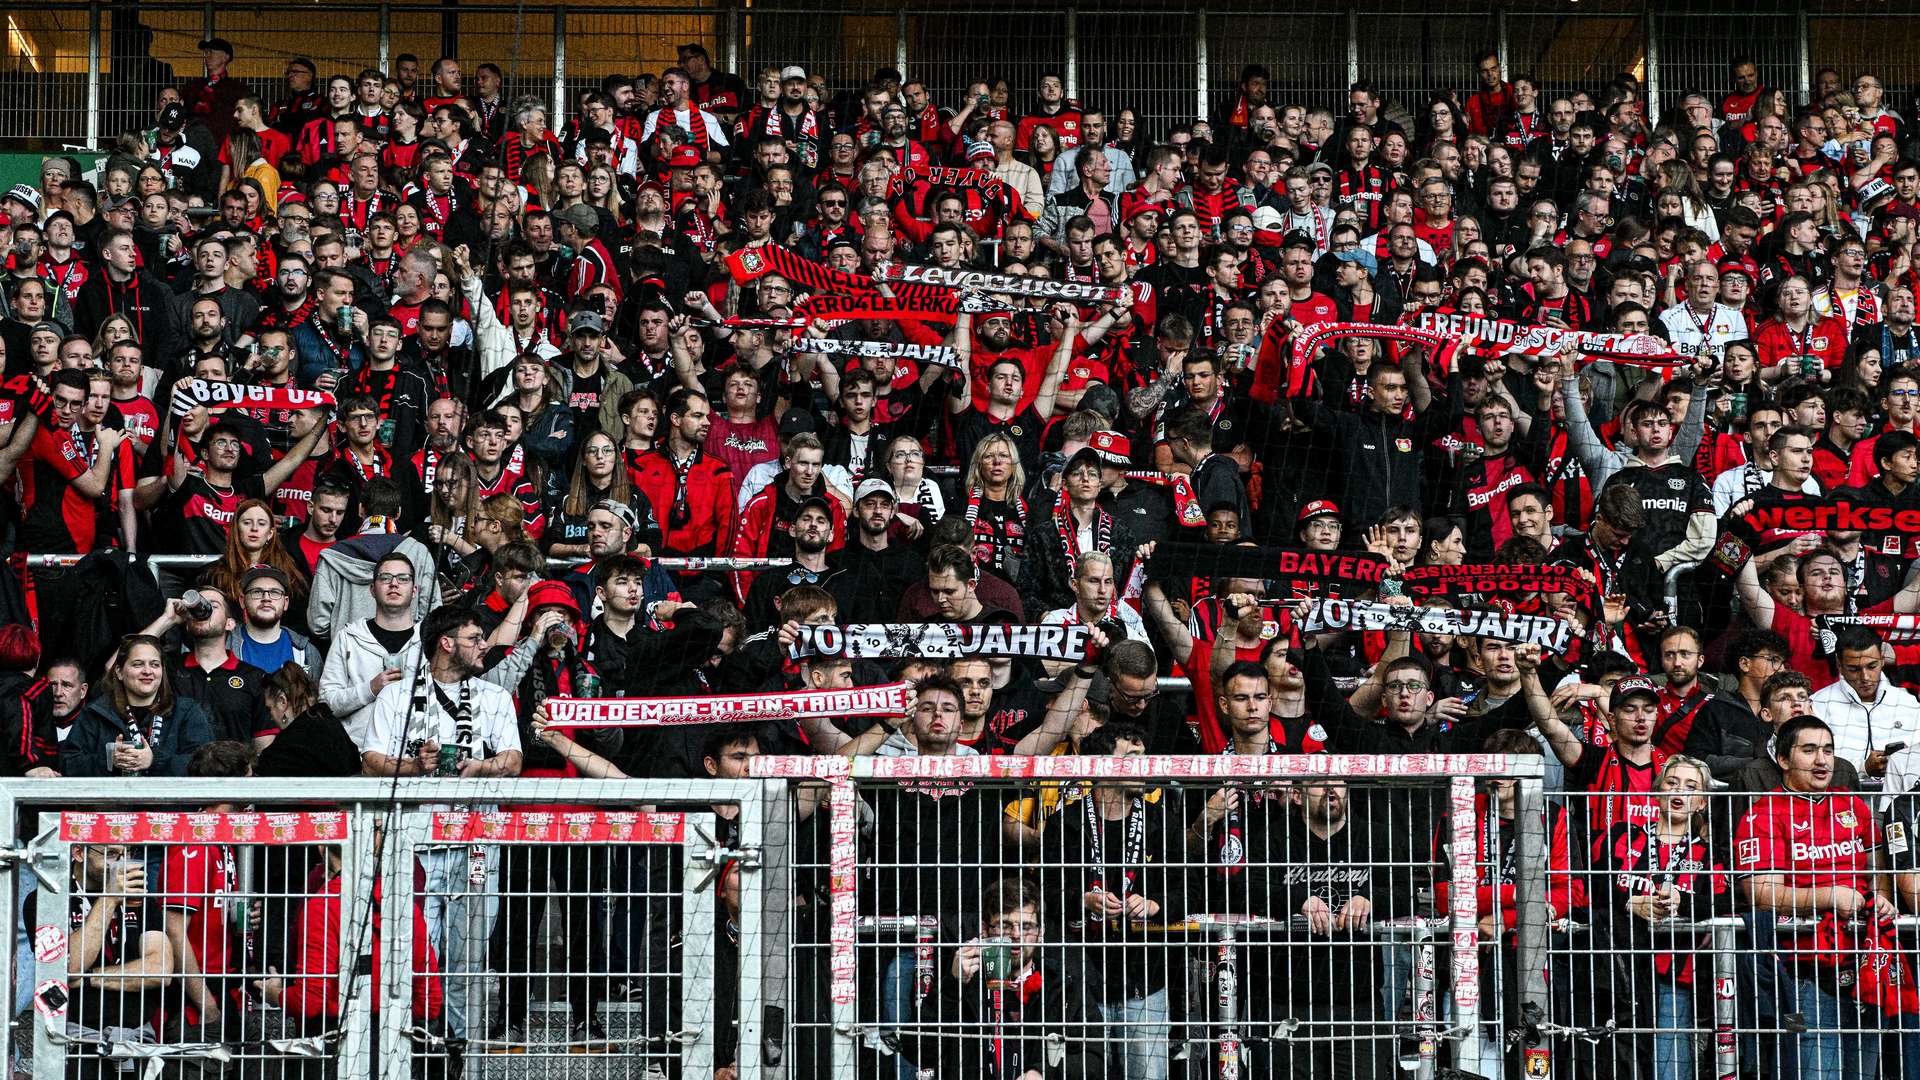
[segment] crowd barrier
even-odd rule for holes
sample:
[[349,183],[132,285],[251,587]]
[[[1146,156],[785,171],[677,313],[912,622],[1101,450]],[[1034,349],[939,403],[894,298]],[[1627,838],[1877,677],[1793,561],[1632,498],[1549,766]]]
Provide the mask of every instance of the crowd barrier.
[[[1271,1076],[1909,1077],[1920,1071],[1918,918],[1773,908],[1750,902],[1749,793],[1684,792],[1679,799],[1547,793],[1540,757],[758,758],[752,779],[699,781],[471,780],[11,780],[0,784],[0,905],[25,915],[5,941],[18,1015],[0,1047],[35,1077],[513,1077],[822,1077],[979,1075],[996,1054],[1099,1075],[1221,1080]],[[1835,796],[1821,834],[1803,833],[1788,810],[1778,850],[1796,873],[1871,846],[1905,856],[1905,811]],[[1876,897],[1920,896],[1915,880],[1888,866],[1861,880]]]

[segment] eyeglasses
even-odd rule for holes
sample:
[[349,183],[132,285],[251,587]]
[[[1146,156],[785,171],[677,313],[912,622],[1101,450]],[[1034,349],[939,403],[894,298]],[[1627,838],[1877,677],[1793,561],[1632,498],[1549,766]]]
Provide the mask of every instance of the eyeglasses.
[[1888,396],[1893,397],[1920,397],[1920,389],[1910,388],[1904,389],[1891,389],[1887,391]]
[[1389,693],[1396,693],[1415,694],[1425,691],[1429,688],[1427,682],[1416,680],[1396,680],[1384,684],[1385,691]]
[[289,595],[285,590],[260,588],[246,590],[245,596],[252,599],[284,599]]
[[412,574],[383,573],[376,575],[375,581],[380,584],[410,584],[415,580]]
[[1143,693],[1136,694],[1123,690],[1117,685],[1111,685],[1111,697],[1117,700],[1135,703],[1145,703],[1159,697],[1160,691],[1158,687]]

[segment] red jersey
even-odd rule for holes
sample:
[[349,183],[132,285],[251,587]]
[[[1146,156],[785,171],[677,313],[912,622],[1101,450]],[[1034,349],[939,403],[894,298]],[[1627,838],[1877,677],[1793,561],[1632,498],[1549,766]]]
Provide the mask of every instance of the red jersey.
[[1811,322],[1803,329],[1796,331],[1777,320],[1771,320],[1761,325],[1754,337],[1760,365],[1764,367],[1776,366],[1786,358],[1812,355],[1819,358],[1825,369],[1836,369],[1842,364],[1850,338],[1845,322],[1832,316]]
[[[187,913],[186,937],[204,974],[211,976],[238,974],[240,969],[231,962],[236,952],[229,928],[228,908],[236,892],[237,876],[233,851],[228,845],[168,845],[164,865],[164,908]],[[198,1009],[188,1002],[185,1013],[189,1023],[198,1023]]]
[[580,299],[589,289],[599,285],[607,285],[613,289],[617,300],[623,292],[611,252],[597,237],[589,241],[575,258],[567,276],[566,297],[571,301]]
[[17,470],[24,516],[19,535],[20,549],[38,553],[86,553],[92,549],[95,537],[94,501],[75,490],[72,481],[90,472],[94,462],[91,439],[79,440],[70,429],[54,429],[42,423],[35,431],[24,467]]
[[1316,292],[1310,294],[1307,299],[1293,302],[1291,309],[1291,318],[1301,326],[1312,326],[1320,323],[1341,321],[1339,311],[1334,299]]
[[[1803,889],[1829,887],[1854,889],[1866,894],[1875,890],[1873,858],[1882,841],[1873,811],[1856,795],[1836,792],[1819,795],[1794,793],[1782,789],[1756,799],[1735,831],[1735,871],[1742,876],[1767,875],[1782,877],[1784,886]],[[1812,935],[1784,936],[1780,946],[1787,955],[1803,962],[1833,966],[1841,961],[1837,953],[1811,950]]]
[[156,408],[148,398],[137,395],[128,399],[113,399],[112,404],[119,412],[122,418],[122,430],[125,437],[132,440],[143,453],[159,432],[159,416]]

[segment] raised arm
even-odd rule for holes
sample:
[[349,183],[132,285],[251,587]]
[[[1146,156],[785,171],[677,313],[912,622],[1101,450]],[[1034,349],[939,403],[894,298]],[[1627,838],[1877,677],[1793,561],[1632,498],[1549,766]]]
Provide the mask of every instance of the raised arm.
[[1073,354],[1075,341],[1078,336],[1079,325],[1077,319],[1068,323],[1044,376],[1042,385],[1033,404],[1034,411],[1043,419],[1052,416],[1061,383]]
[[971,379],[972,313],[964,310],[964,305],[944,343],[955,352],[957,361],[956,370],[961,378],[961,392],[948,396],[948,412],[957,415],[965,411],[971,404]]
[[1193,641],[1189,628],[1186,623],[1176,616],[1170,602],[1157,582],[1150,582],[1143,591],[1148,615],[1160,631],[1172,656],[1177,662],[1184,663],[1189,659],[1192,651]]
[[316,424],[313,429],[296,441],[282,457],[263,473],[262,482],[264,489],[269,493],[276,491],[310,456],[326,429],[326,424]]
[[1749,558],[1736,577],[1736,585],[1743,607],[1757,627],[1772,628],[1776,611],[1773,598],[1762,586],[1759,580],[1756,560]]

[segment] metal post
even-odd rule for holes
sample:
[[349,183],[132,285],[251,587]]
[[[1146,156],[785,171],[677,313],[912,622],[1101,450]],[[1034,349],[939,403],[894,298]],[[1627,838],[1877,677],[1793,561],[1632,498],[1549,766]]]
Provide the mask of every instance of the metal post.
[[1730,917],[1711,920],[1711,933],[1714,1004],[1715,1060],[1714,1076],[1736,1076],[1739,1072],[1737,1025],[1736,973],[1737,969],[1737,939],[1742,926],[1741,919]]
[[1644,16],[1644,43],[1645,85],[1648,111],[1647,124],[1657,125],[1660,111],[1660,64],[1656,18],[1653,8],[1649,5]]
[[1349,9],[1347,21],[1347,54],[1348,84],[1357,83],[1360,79],[1359,28],[1359,17],[1357,9]]
[[740,71],[741,47],[741,35],[742,19],[738,4],[729,4],[726,13],[726,39],[724,48],[727,70],[735,72]]
[[793,880],[792,865],[794,805],[785,782],[764,782],[757,805],[742,804],[738,842],[742,850],[761,852],[759,859],[748,859],[742,866],[739,980],[739,1044],[742,1048],[759,1047],[759,1051],[738,1054],[740,1080],[770,1080],[775,1077],[807,1075],[791,1066],[793,1060],[808,1060],[801,1048],[815,1045],[820,1031],[811,1027],[805,1040],[797,1037],[796,1024],[817,1021],[820,1002],[810,994],[802,1000],[791,993],[794,985],[813,986],[812,980],[794,977],[792,914]]
[[[406,1030],[411,1025],[413,993],[411,935],[387,931],[376,943],[382,986],[376,988],[382,1004],[377,1017],[378,1060],[380,1068],[375,1080],[411,1080],[412,1048]],[[384,927],[413,926],[411,914],[423,900],[415,889],[416,879],[413,870],[428,837],[427,813],[402,813],[382,837],[387,853],[378,863],[381,871],[379,917]],[[444,974],[453,961],[444,947],[448,925],[456,916],[457,899],[443,900],[442,945],[438,948],[443,980],[471,977],[465,974]],[[484,884],[469,888],[484,892]]]
[[1809,100],[1812,86],[1811,71],[1810,43],[1807,16],[1804,3],[1797,8],[1795,19],[1796,56],[1798,93],[1798,100],[1803,101]]
[[203,5],[203,39],[212,38],[215,34],[215,4],[209,0]]
[[1209,37],[1207,11],[1203,8],[1198,13],[1195,32],[1196,52],[1197,118],[1205,118],[1210,114],[1209,103]]
[[552,106],[551,123],[557,129],[565,122],[567,97],[565,79],[566,49],[566,9],[558,6],[554,12],[553,32],[554,46],[554,69],[552,91]]
[[[371,1074],[373,1036],[368,1008],[348,1006],[349,1002],[369,1002],[381,991],[372,984],[372,935],[365,923],[372,913],[364,898],[372,897],[380,858],[376,846],[374,817],[359,803],[348,812],[348,835],[342,844],[339,971],[350,973],[343,982],[342,1021],[345,1036],[336,1051],[351,1075]],[[398,844],[398,836],[384,839],[388,845]]]
[[89,147],[97,147],[99,143],[102,84],[101,48],[102,28],[102,17],[101,6],[98,0],[91,0],[88,7],[88,36],[86,142]]
[[1069,7],[1065,14],[1065,54],[1064,71],[1065,95],[1070,99],[1078,98],[1077,85],[1078,72],[1077,67],[1077,8]]
[[908,49],[908,14],[904,5],[896,9],[895,69],[901,73],[903,78],[907,77]]
[[[1548,907],[1546,897],[1546,848],[1547,809],[1542,779],[1530,778],[1518,780],[1516,821],[1518,829],[1516,863],[1518,870],[1516,889],[1518,990],[1523,1011],[1534,1009],[1542,1020],[1547,1018]],[[1551,1048],[1542,1040],[1539,1046],[1524,1045],[1520,1048],[1525,1058],[1529,1077],[1551,1076]],[[1507,1018],[1513,1026],[1525,1025],[1525,1016]]]
[[1501,79],[1504,83],[1508,79],[1510,68],[1508,56],[1510,46],[1507,9],[1503,6],[1496,12],[1496,47]]
[[[716,838],[714,814],[686,815],[686,843],[682,851],[681,934],[682,945],[680,979],[682,1029],[692,1035],[679,1046],[679,1061],[683,1074],[694,1077],[711,1075],[714,1064],[713,1012],[715,993],[733,994],[737,1006],[741,997],[739,986],[718,986],[714,981],[716,950],[716,875],[723,865],[710,860],[710,850],[705,847],[705,838]],[[758,1056],[758,1047],[742,1038],[738,1044],[741,1057]],[[752,813],[751,807],[742,807],[742,813]],[[744,1019],[744,1013],[736,1009],[736,1017]]]
[[378,54],[377,66],[383,73],[389,70],[391,47],[390,5],[383,2],[379,7],[377,19],[378,40],[377,44]]
[[[58,840],[59,813],[41,813],[33,855],[50,880],[37,883],[32,940],[37,941],[42,927],[62,935],[59,950],[36,948],[34,1005],[32,1012],[32,1074],[36,1080],[62,1080],[66,1075],[66,1047],[49,1038],[50,1028],[64,1036],[69,1007],[67,961],[64,936],[71,924],[69,893],[72,871],[70,846]],[[44,847],[37,842],[39,837],[52,837]]]
[[[9,850],[24,847],[18,835],[19,821],[17,803],[11,794],[0,794],[0,844]],[[23,913],[17,898],[16,881],[32,872],[25,864],[0,867],[0,910]],[[10,972],[23,969],[28,954],[14,952],[21,939],[20,934],[9,931],[0,945],[0,954],[6,961],[5,970]],[[0,1063],[12,1063],[14,1055],[15,1028],[10,1024],[0,1024]],[[34,936],[29,934],[25,937],[30,943]]]

